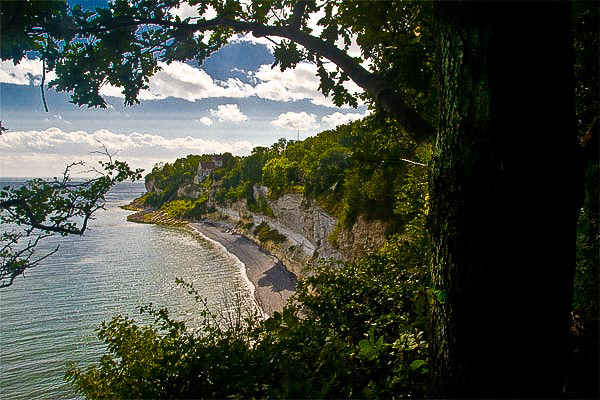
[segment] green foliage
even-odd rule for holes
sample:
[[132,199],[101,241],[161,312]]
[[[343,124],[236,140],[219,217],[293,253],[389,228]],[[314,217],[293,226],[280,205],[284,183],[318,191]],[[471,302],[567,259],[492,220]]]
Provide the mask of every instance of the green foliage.
[[225,199],[234,202],[238,200],[245,200],[247,204],[251,204],[254,200],[253,195],[253,183],[249,181],[245,181],[238,186],[233,188],[232,188],[225,193]]
[[573,3],[573,25],[575,60],[575,82],[577,125],[579,137],[583,137],[590,127],[594,118],[599,115],[600,103],[600,68],[600,36],[598,25],[600,18],[600,10],[594,2],[577,1]]
[[258,237],[260,242],[264,242],[271,241],[275,243],[280,243],[284,242],[287,238],[275,229],[271,229],[267,223],[263,221],[254,229],[253,233]]
[[[428,212],[428,198],[429,194],[428,187],[428,170],[421,165],[407,164],[406,171],[395,191],[394,213],[402,222],[402,231],[406,233],[413,238],[422,238],[425,233],[423,228],[426,223],[426,219]],[[415,159],[425,164],[429,163],[431,152],[431,146],[418,148]]]
[[225,166],[222,177],[219,181],[215,176],[217,189],[216,201],[222,203],[226,201],[232,201],[245,200],[249,207],[254,203],[253,186],[261,182],[263,166],[272,158],[280,154],[280,141],[270,148],[262,147],[255,147],[250,156],[236,159],[235,161]]
[[162,205],[161,210],[165,211],[170,217],[183,219],[187,213],[191,210],[192,206],[192,202],[189,200],[173,200]]
[[600,194],[598,178],[600,174],[600,165],[597,160],[589,163],[586,173],[586,190],[584,203],[577,226],[576,247],[576,264],[574,284],[574,292],[570,343],[571,357],[568,374],[568,389],[576,392],[580,398],[598,398],[599,390],[597,383],[600,372],[600,227]]
[[333,24],[338,35],[346,29],[356,35],[356,42],[360,46],[363,56],[369,56],[376,62],[372,68],[403,95],[405,99],[421,113],[431,120],[435,119],[438,97],[435,83],[436,75],[436,68],[434,52],[434,24],[432,20],[434,3],[419,1],[348,1],[337,4],[337,12],[322,20],[323,24]]
[[[85,10],[79,5],[68,6],[67,1],[35,2],[5,2],[1,11],[3,31],[0,55],[3,60],[11,59],[16,63],[31,49],[40,52],[48,68],[56,72],[56,79],[50,84],[60,91],[70,92],[73,103],[93,107],[107,107],[99,89],[107,83],[121,88],[127,105],[137,104],[140,90],[148,88],[149,77],[160,69],[159,62],[186,61],[194,58],[200,65],[205,58],[225,44],[234,33],[254,32],[262,35],[265,27],[270,28],[271,35],[284,37],[274,48],[275,62],[283,71],[305,61],[317,64],[320,90],[339,106],[346,104],[356,106],[358,100],[343,85],[360,66],[360,58],[338,61],[338,69],[324,68],[327,45],[337,44],[346,52],[355,38],[364,57],[371,57],[373,65],[379,72],[378,79],[389,83],[392,90],[399,90],[421,113],[435,109],[436,96],[432,95],[433,59],[431,4],[420,2],[327,2],[322,5],[314,2],[301,3],[301,12],[294,1],[260,2],[223,1],[141,0],[116,0],[108,3],[107,7]],[[197,10],[199,18],[179,18],[168,11],[186,2]],[[321,29],[317,36],[307,22],[321,12],[316,20]],[[309,46],[296,39],[313,33]],[[217,12],[217,18],[209,17],[209,8]],[[289,40],[287,29],[294,33],[295,40]],[[373,101],[372,93],[362,96]]]
[[269,206],[268,202],[266,198],[260,195],[257,199],[253,199],[249,206],[249,211],[255,212],[259,212],[271,217],[274,217],[274,213],[273,211]]
[[[404,211],[401,205],[417,197],[421,199],[420,207],[423,203],[426,192],[427,169],[425,165],[428,161],[429,147],[417,147],[394,122],[374,116],[337,129],[345,134],[339,142],[345,146],[332,146],[319,157],[317,166],[313,168],[310,180],[305,192],[313,194],[323,205],[339,217],[342,226],[351,227],[359,215],[363,215],[369,219],[380,219],[390,222],[392,232],[399,232],[411,218]],[[401,194],[407,190],[408,181],[421,188],[418,192]]]
[[600,220],[599,216],[600,206],[600,193],[597,179],[600,174],[600,167],[597,161],[589,165],[586,174],[586,195],[584,204],[577,227],[577,264],[575,280],[574,303],[574,311],[581,319],[590,323],[597,319],[600,314],[600,309],[599,305],[600,299]]
[[[202,161],[211,161],[215,155],[211,154],[205,155],[188,155],[187,157],[178,159],[173,163],[160,163],[154,166],[153,170],[145,177],[146,183],[151,185],[155,189],[147,195],[144,204],[151,207],[159,208],[164,204],[174,199],[179,188],[184,185],[192,185],[197,174],[199,163]],[[230,165],[232,161],[233,157],[230,153],[224,153],[222,156],[224,166]],[[222,169],[214,171],[216,173],[222,173]]]
[[[570,344],[571,356],[567,381],[567,390],[577,393],[577,398],[599,398],[598,378],[600,371],[600,229],[600,185],[598,179],[600,175],[600,167],[597,157],[598,148],[590,149],[595,155],[595,159],[589,161],[585,167],[585,196],[576,230],[576,265],[574,281],[574,290]],[[600,34],[598,30],[599,8],[591,2],[573,2],[573,22],[575,61],[575,80],[577,127],[580,138],[584,137],[590,128],[594,119],[598,117],[598,110],[600,106],[599,69]],[[593,137],[587,139],[594,143]]]
[[334,198],[339,198],[343,188],[344,181],[346,170],[350,168],[351,164],[351,149],[340,146],[336,146],[328,149],[321,154],[318,160],[310,171],[310,175],[307,177],[306,192],[312,194],[316,197],[323,196]]
[[184,323],[171,319],[166,309],[157,310],[151,305],[140,308],[140,313],[153,317],[154,321],[147,325],[139,325],[128,317],[116,316],[108,323],[104,322],[98,332],[98,337],[107,344],[108,353],[100,359],[100,363],[81,370],[71,363],[65,377],[76,385],[77,390],[89,398],[192,398],[201,396],[211,398],[225,398],[227,393],[236,393],[244,383],[248,383],[248,392],[254,389],[247,375],[245,381],[237,381],[236,377],[244,370],[248,374],[251,370],[249,353],[251,341],[256,339],[255,327],[259,322],[259,316],[253,311],[233,316],[229,314],[226,319],[207,310],[205,300],[200,299],[192,287],[190,291],[202,306],[200,311],[203,331],[200,336],[189,333]]
[[191,218],[192,219],[200,219],[208,213],[214,211],[213,208],[208,205],[208,197],[204,196],[196,200],[185,199],[173,200],[162,205],[161,210],[165,211],[170,217],[181,219]]
[[299,178],[300,173],[297,162],[291,161],[284,156],[276,158],[274,158],[268,161],[263,167],[263,175],[262,180],[263,184],[269,187],[269,196],[272,198],[280,197],[287,188],[299,183],[300,179]]
[[[71,364],[65,378],[72,382],[80,393],[90,398],[350,398],[419,398],[425,395],[428,372],[428,348],[427,344],[429,295],[427,273],[427,255],[422,242],[392,240],[379,252],[342,266],[326,263],[315,266],[314,275],[300,283],[296,296],[282,312],[264,320],[251,312],[239,313],[225,323],[203,305],[199,311],[203,321],[201,333],[195,334],[186,329],[185,324],[170,319],[166,311],[143,308],[155,318],[150,325],[142,326],[128,318],[117,316],[100,328],[99,336],[107,345],[107,351],[98,364],[82,370]],[[201,300],[191,286],[186,285],[197,300]]]
[[[361,214],[370,219],[380,219],[388,221],[393,225],[392,231],[407,229],[406,222],[414,220],[418,210],[424,210],[427,174],[426,165],[429,161],[430,147],[420,147],[410,140],[395,122],[374,116],[329,131],[325,131],[303,141],[288,143],[280,156],[275,156],[265,163],[263,168],[262,183],[270,188],[269,198],[275,198],[286,192],[293,192],[296,187],[304,186],[304,196],[314,199],[340,219],[343,225],[350,227]],[[413,211],[406,208],[408,203],[413,204]]]

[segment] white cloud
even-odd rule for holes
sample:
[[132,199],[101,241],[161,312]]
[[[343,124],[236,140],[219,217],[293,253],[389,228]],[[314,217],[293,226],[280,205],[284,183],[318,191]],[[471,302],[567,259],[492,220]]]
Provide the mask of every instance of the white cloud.
[[[4,83],[20,85],[26,85],[33,84],[38,85],[41,83],[42,75],[42,61],[38,59],[31,60],[27,59],[22,59],[16,66],[9,60],[0,62],[0,83]],[[54,71],[47,72],[46,75],[46,83],[56,78]]]
[[[254,91],[252,86],[244,83],[238,79],[231,78],[224,82],[213,80],[211,76],[201,69],[196,68],[181,62],[172,62],[170,65],[160,61],[159,65],[162,69],[150,78],[149,89],[140,92],[140,99],[145,100],[158,100],[170,97],[185,99],[191,102],[196,100],[217,97],[243,98],[253,95]],[[123,97],[121,93],[121,89],[110,85],[105,85],[101,90],[101,94],[106,96]]]
[[206,126],[210,126],[213,125],[213,122],[211,118],[205,116],[199,119],[199,122]]
[[258,44],[265,45],[272,54],[276,43],[273,42],[279,43],[283,39],[276,37],[269,38],[270,40],[265,37],[256,37],[251,33],[244,34],[237,34],[232,37],[229,41],[229,43],[249,42],[253,44]]
[[316,116],[313,114],[309,114],[305,112],[287,112],[279,115],[277,119],[270,122],[272,125],[281,128],[285,128],[304,131],[306,130],[317,129],[319,125],[316,120]]
[[279,68],[273,68],[269,65],[261,65],[255,76],[262,82],[255,87],[255,91],[258,97],[279,101],[301,100],[307,98],[324,97],[318,91],[319,82],[315,75],[316,73],[316,66],[308,63],[299,63],[295,69],[289,69],[281,72]]
[[[190,3],[182,2],[178,7],[174,7],[169,9],[169,13],[174,16],[179,16],[183,20],[186,18],[196,18],[200,17],[198,10],[198,6],[195,7],[188,4]],[[211,19],[217,16],[216,10],[209,5],[204,13],[204,19]]]
[[237,155],[248,155],[254,146],[249,141],[238,141],[231,143],[190,137],[168,138],[158,135],[134,132],[126,135],[114,133],[104,129],[93,132],[79,131],[66,132],[56,127],[41,131],[15,131],[5,132],[0,138],[0,176],[55,176],[60,174],[68,163],[81,160],[91,162],[103,158],[91,153],[102,149],[102,143],[111,154],[116,152],[115,159],[128,161],[132,167],[150,169],[157,162],[172,162],[177,158],[192,154],[231,152]]
[[325,125],[334,128],[340,125],[346,124],[353,121],[360,119],[370,114],[370,110],[366,110],[364,114],[356,113],[345,113],[335,112],[331,114],[322,117],[321,122]]
[[218,106],[216,110],[212,109],[209,110],[212,115],[218,118],[218,122],[227,122],[238,123],[248,120],[247,116],[241,112],[237,104],[224,104]]
[[[332,100],[324,96],[319,90],[319,79],[317,76],[317,69],[316,65],[306,62],[302,62],[297,65],[295,69],[289,69],[282,71],[278,68],[273,68],[269,65],[261,65],[259,69],[254,76],[261,82],[256,85],[254,89],[257,96],[263,98],[276,101],[293,101],[305,99],[309,99],[313,104],[329,107],[336,107]],[[363,90],[351,81],[348,81],[343,84],[351,93],[359,93]],[[346,105],[341,108],[351,108]],[[358,105],[362,105],[360,101]]]
[[[221,97],[230,98],[245,98],[253,96],[269,100],[286,102],[307,99],[314,104],[329,107],[335,107],[334,103],[319,92],[319,81],[316,75],[317,69],[315,65],[308,63],[299,63],[295,69],[289,69],[282,72],[278,68],[272,69],[270,65],[262,65],[256,72],[251,75],[252,80],[256,85],[247,84],[236,78],[230,78],[225,81],[214,80],[210,75],[203,70],[181,62],[173,62],[169,64],[162,62],[158,64],[162,69],[149,79],[149,89],[141,91],[139,96],[140,100],[160,100],[170,97],[182,99],[192,102],[201,99]],[[41,82],[41,60],[23,60],[16,66],[7,61],[2,63],[0,67],[0,82],[23,85],[27,85],[31,82],[37,83]],[[103,96],[123,98],[122,89],[108,84],[102,87],[100,91]],[[362,92],[360,88],[350,81],[344,84],[352,93]],[[49,72],[46,79],[51,80],[55,75]]]

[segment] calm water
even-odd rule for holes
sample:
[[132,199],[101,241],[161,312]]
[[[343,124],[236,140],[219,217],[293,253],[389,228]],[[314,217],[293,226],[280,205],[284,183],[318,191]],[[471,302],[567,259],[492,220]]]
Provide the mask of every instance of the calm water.
[[100,213],[85,236],[56,239],[46,244],[46,248],[53,248],[56,243],[60,244],[60,251],[38,267],[26,273],[25,278],[18,278],[12,287],[0,290],[0,399],[44,399],[77,398],[71,386],[63,381],[67,361],[72,360],[83,366],[96,362],[105,349],[96,337],[96,329],[101,322],[117,314],[137,316],[139,306],[152,302],[159,307],[166,307],[176,316],[187,321],[193,326],[197,308],[191,296],[174,284],[176,276],[192,283],[212,307],[219,307],[235,293],[250,299],[251,293],[240,264],[212,243],[184,228],[173,228],[131,223],[125,220],[129,212],[118,208],[144,191],[143,184],[120,184],[110,193],[106,210]]

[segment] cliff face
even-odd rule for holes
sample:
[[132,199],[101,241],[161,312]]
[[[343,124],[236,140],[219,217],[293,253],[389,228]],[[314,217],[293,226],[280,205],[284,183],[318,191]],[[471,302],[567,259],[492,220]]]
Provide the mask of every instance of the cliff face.
[[[184,184],[179,187],[174,197],[175,198],[187,198],[196,199],[200,197],[203,193],[202,188],[196,184],[192,183],[190,184]],[[155,180],[151,178],[145,181],[145,188],[147,193],[156,192],[161,192],[155,185]]]
[[191,198],[195,199],[199,198],[202,194],[202,190],[198,185],[194,184],[189,184],[185,185],[181,185],[177,191],[176,196],[178,198]]
[[[377,249],[385,243],[386,221],[369,221],[360,215],[352,228],[337,228],[338,220],[313,201],[295,193],[287,193],[275,200],[268,200],[268,188],[261,186],[254,186],[253,193],[255,200],[268,206],[268,213],[249,211],[244,200],[229,204],[227,207],[215,207],[221,214],[225,215],[234,223],[241,222],[240,226],[247,226],[243,233],[254,240],[259,241],[253,232],[254,228],[264,222],[287,238],[283,243],[266,242],[260,244],[280,259],[294,272],[302,276],[306,273],[305,266],[321,258],[347,261],[361,256],[370,250]],[[199,198],[203,193],[196,184],[182,185],[176,193],[176,198]],[[152,192],[157,190],[152,179],[145,182],[147,192]]]
[[156,189],[154,183],[154,179],[150,178],[145,180],[145,188],[147,193],[150,193],[155,191]]
[[375,250],[383,246],[385,242],[385,232],[388,225],[383,221],[379,220],[369,221],[360,215],[351,229],[340,229],[336,242],[340,252],[350,259],[359,257],[372,250]]
[[[262,245],[278,257],[296,273],[303,275],[302,267],[321,258],[329,258],[346,261],[359,257],[370,250],[379,248],[384,244],[387,225],[384,221],[369,221],[360,216],[351,229],[342,228],[334,235],[338,221],[335,217],[331,215],[313,201],[305,198],[299,194],[292,193],[284,195],[275,200],[266,200],[268,189],[260,186],[254,188],[254,195],[257,202],[261,197],[267,201],[271,215],[249,211],[243,202],[236,202],[225,208],[217,207],[220,212],[237,222],[243,219],[246,223],[253,223],[253,227],[263,222],[287,237],[285,242],[277,245],[270,243]],[[252,237],[252,227],[245,232]],[[337,236],[333,243],[334,236]]]
[[315,256],[327,258],[344,259],[344,255],[335,249],[328,239],[332,235],[337,223],[337,219],[329,214],[317,205],[313,204],[298,194],[286,194],[276,200],[268,202],[270,209],[273,211],[274,217],[269,219],[274,220],[288,229],[299,235],[303,236],[307,241],[311,243],[316,252]]

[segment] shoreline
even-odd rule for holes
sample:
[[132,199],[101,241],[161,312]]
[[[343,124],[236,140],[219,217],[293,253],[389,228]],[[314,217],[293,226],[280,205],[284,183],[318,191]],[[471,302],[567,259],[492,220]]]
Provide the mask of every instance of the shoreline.
[[261,249],[256,243],[241,235],[230,232],[231,227],[223,223],[205,221],[188,223],[189,227],[203,236],[223,247],[226,251],[235,257],[244,267],[245,277],[254,288],[253,292],[255,300],[265,315],[272,316],[274,312],[280,312],[291,295],[295,292],[297,281],[296,276],[287,269],[280,260]]

